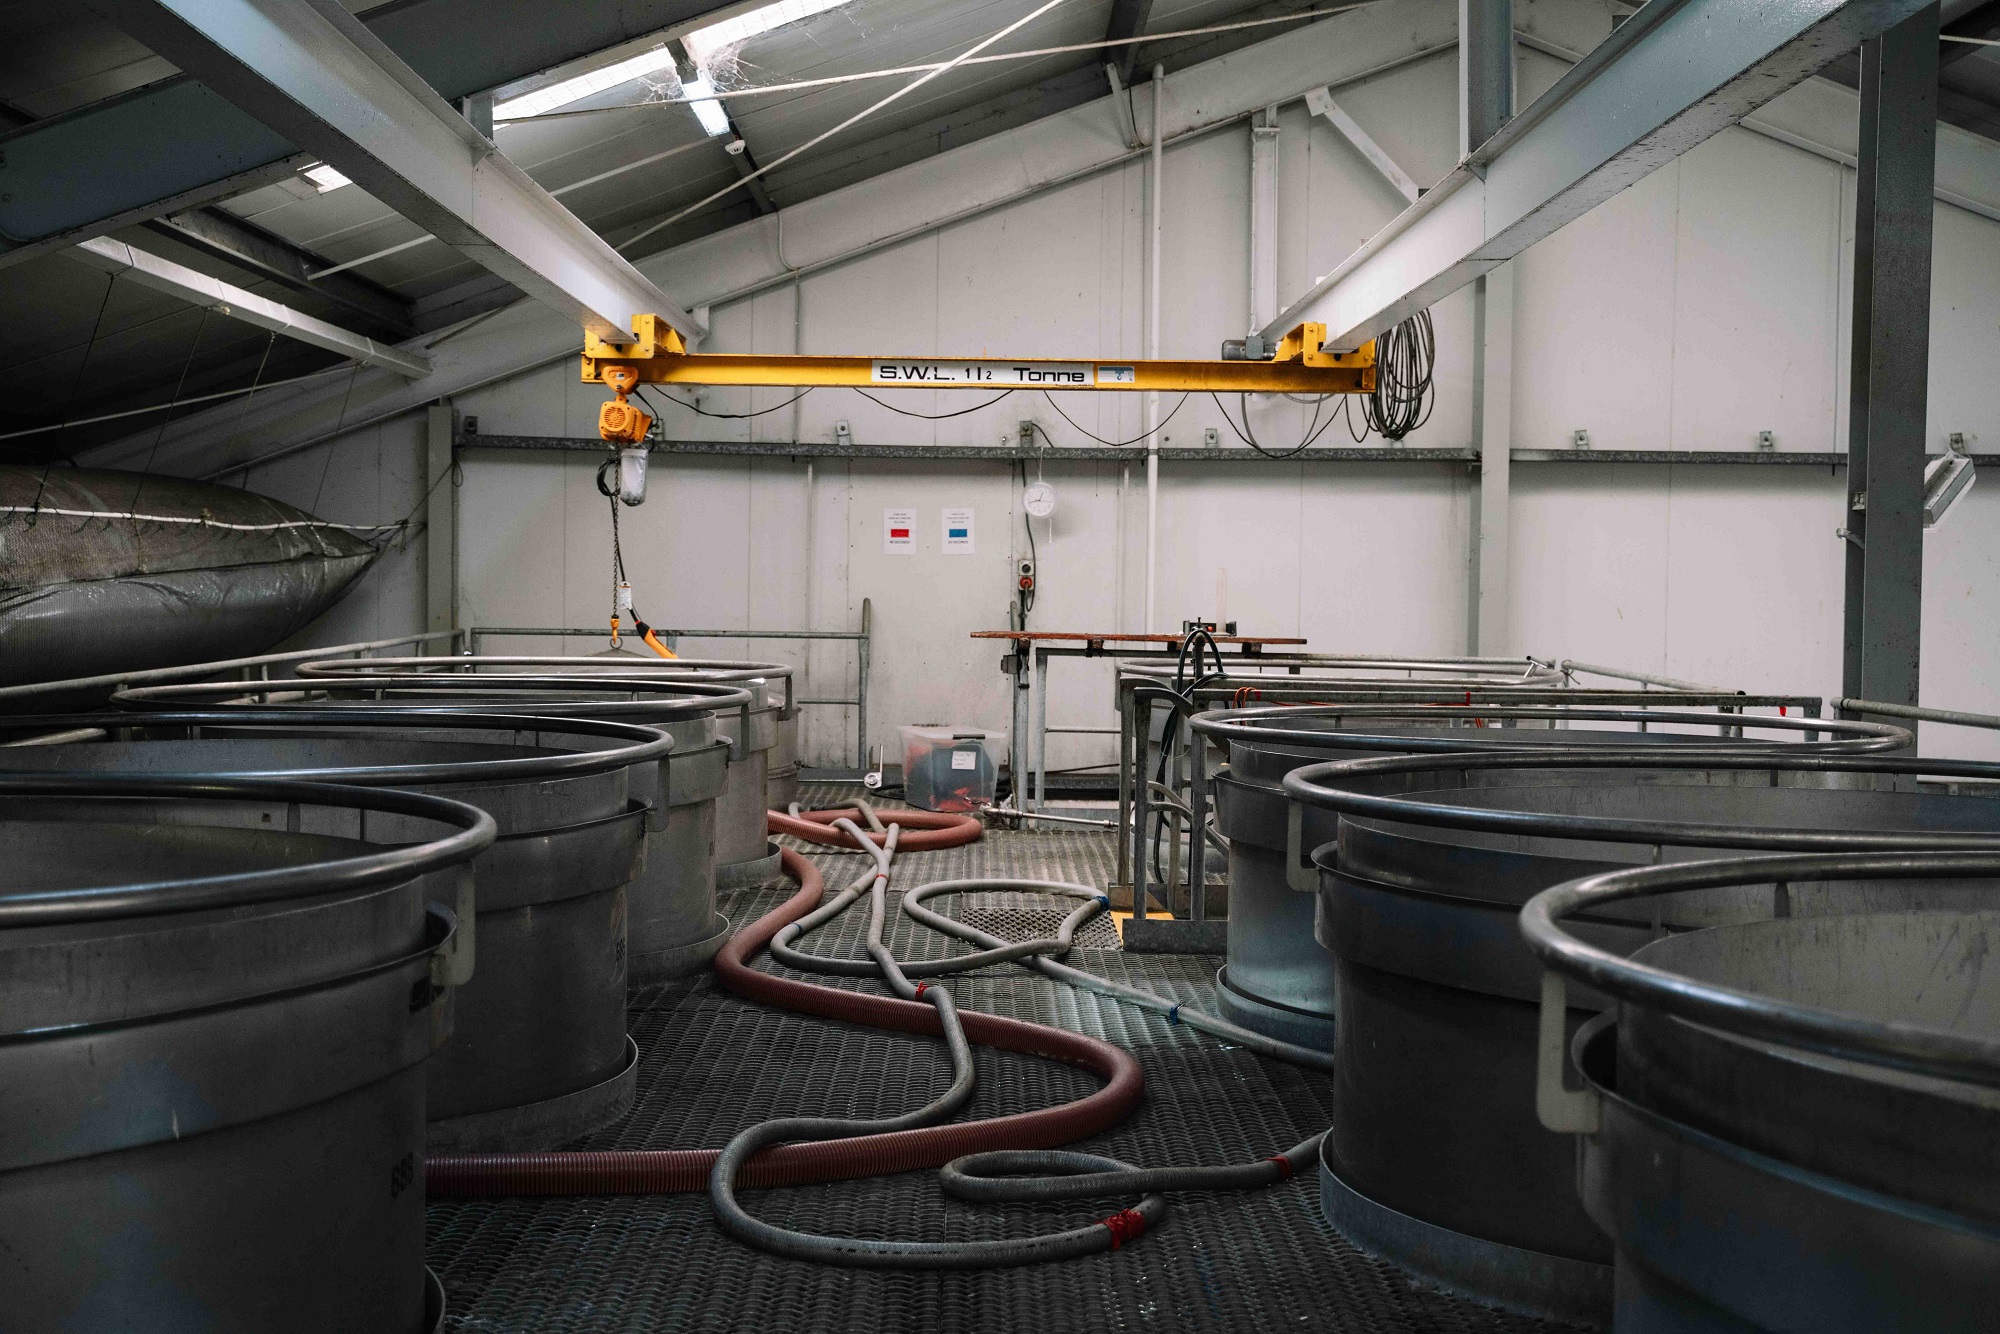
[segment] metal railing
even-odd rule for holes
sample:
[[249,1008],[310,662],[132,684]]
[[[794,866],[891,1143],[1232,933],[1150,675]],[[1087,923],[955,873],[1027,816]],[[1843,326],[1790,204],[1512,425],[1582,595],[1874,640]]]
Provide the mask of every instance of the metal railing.
[[[862,601],[858,630],[760,630],[655,628],[654,633],[672,649],[683,639],[732,639],[806,642],[818,641],[841,641],[854,643],[857,657],[856,687],[853,696],[814,697],[799,695],[788,696],[789,703],[801,705],[856,708],[854,763],[857,771],[866,767],[869,686],[872,648],[872,602],[866,597]],[[517,637],[607,638],[608,628],[478,626],[466,632],[470,637],[468,651],[477,654],[486,638]]]
[[1832,707],[1839,712],[1887,716],[1991,730],[2000,730],[2000,716],[1955,711],[1896,704],[1888,702],[1842,697],[1831,701]]
[[18,685],[0,688],[0,711],[5,711],[10,704],[43,696],[102,689],[115,689],[129,685],[162,683],[211,677],[238,671],[243,679],[266,679],[272,666],[326,657],[363,656],[380,649],[453,640],[464,646],[471,631],[456,630],[423,633],[388,639],[322,647],[207,662]]

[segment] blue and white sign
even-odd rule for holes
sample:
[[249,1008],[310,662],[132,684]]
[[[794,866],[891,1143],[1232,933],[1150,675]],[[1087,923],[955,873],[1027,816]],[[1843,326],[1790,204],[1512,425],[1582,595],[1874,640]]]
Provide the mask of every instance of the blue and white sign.
[[975,552],[974,533],[974,510],[970,507],[945,507],[942,512],[942,552],[947,555],[969,555]]

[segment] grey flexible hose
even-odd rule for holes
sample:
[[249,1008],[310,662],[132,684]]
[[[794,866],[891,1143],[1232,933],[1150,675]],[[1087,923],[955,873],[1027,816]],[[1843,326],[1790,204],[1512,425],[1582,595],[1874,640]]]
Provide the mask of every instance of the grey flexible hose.
[[[907,977],[939,977],[1045,954],[1066,955],[1071,948],[1074,931],[1105,908],[1104,897],[1084,887],[1057,882],[1017,881],[1008,884],[1031,887],[1039,891],[1086,900],[1063,920],[1054,937],[1010,943],[996,941],[996,947],[941,960],[909,962],[899,965]],[[838,916],[860,894],[859,886],[844,892],[813,913],[782,929],[769,945],[771,956],[783,965],[804,971],[843,976],[875,976],[879,969],[870,961],[808,954],[795,948],[792,942]]]
[[[900,827],[892,825],[879,848],[850,819],[834,822],[874,859],[874,870],[781,935],[787,941],[836,917],[867,889],[871,901],[867,949],[874,969],[904,999],[930,998],[938,1013],[953,1067],[953,1082],[944,1094],[911,1113],[874,1121],[828,1118],[785,1118],[750,1127],[734,1137],[720,1153],[710,1177],[710,1198],[721,1228],[740,1241],[788,1258],[866,1268],[967,1270],[1007,1267],[1082,1256],[1116,1248],[1158,1222],[1168,1209],[1164,1189],[1255,1188],[1289,1178],[1317,1152],[1319,1136],[1265,1162],[1221,1167],[1141,1169],[1105,1156],[1068,1151],[999,1151],[962,1157],[940,1169],[941,1188],[958,1198],[988,1202],[1082,1199],[1143,1193],[1138,1204],[1084,1226],[1031,1237],[969,1242],[892,1241],[824,1236],[780,1227],[752,1217],[734,1196],[734,1175],[751,1155],[771,1143],[847,1138],[920,1126],[954,1114],[971,1096],[974,1078],[970,1050],[950,994],[940,987],[913,984],[909,978],[923,966],[900,965],[883,940],[887,887]],[[956,972],[1017,959],[1044,964],[1031,950],[1067,950],[1075,928],[1106,906],[1104,898],[1083,887],[1050,882],[1002,882],[1088,900],[1068,916],[1053,939],[1012,944],[987,936],[988,949],[943,962]],[[854,961],[826,959],[787,949],[796,967],[847,974]],[[959,881],[912,892],[925,896],[987,882]],[[921,910],[911,915],[925,921],[938,915]]]
[[[1028,966],[1058,981],[1161,1013],[1172,1023],[1182,1023],[1274,1059],[1329,1073],[1338,1067],[1334,1054],[1274,1039],[1201,1010],[1191,1009],[1156,993],[1100,977],[1038,954],[1021,960]],[[938,882],[905,892],[902,898],[902,911],[930,928],[991,950],[1008,944],[1000,938],[922,906],[927,899],[951,893],[1021,889],[1100,897],[1087,887],[1040,881],[988,878]]]
[[[1307,1139],[1281,1155],[1260,1162],[1211,1167],[1136,1168],[1120,1163],[1115,1170],[1096,1170],[1116,1161],[1076,1152],[1001,1150],[963,1156],[940,1169],[940,1185],[949,1196],[971,1202],[1049,1201],[1088,1198],[1139,1191],[1202,1190],[1256,1188],[1288,1179],[1315,1160],[1324,1134]],[[1039,1173],[1033,1177],[1014,1174]]]
[[[892,829],[879,849],[848,819],[834,823],[874,856],[876,868],[862,879],[869,887],[871,910],[867,949],[893,991],[906,1000],[929,996],[938,1013],[954,1071],[953,1083],[942,1096],[911,1112],[881,1120],[785,1117],[745,1129],[727,1143],[712,1169],[709,1195],[721,1227],[739,1240],[783,1257],[868,1268],[923,1269],[979,1269],[1020,1265],[1089,1254],[1115,1247],[1128,1235],[1136,1235],[1165,1213],[1165,1198],[1149,1193],[1135,1208],[1079,1228],[1032,1237],[976,1242],[889,1241],[825,1236],[776,1226],[750,1216],[734,1196],[734,1177],[744,1161],[760,1149],[773,1143],[847,1138],[913,1128],[947,1117],[960,1109],[971,1096],[975,1077],[969,1049],[950,994],[942,988],[913,985],[883,941],[887,881],[900,825]],[[1089,1167],[1114,1174],[1127,1165],[1093,1157]],[[842,896],[851,902],[861,882]]]

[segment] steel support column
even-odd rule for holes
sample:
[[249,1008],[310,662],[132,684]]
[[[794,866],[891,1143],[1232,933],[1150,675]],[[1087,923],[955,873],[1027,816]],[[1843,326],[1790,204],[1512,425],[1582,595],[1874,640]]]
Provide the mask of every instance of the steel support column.
[[1459,0],[1460,128],[1461,158],[1488,142],[1513,115],[1514,95],[1514,42],[1511,0]]
[[1916,706],[1918,701],[1923,557],[1922,511],[1928,377],[1938,58],[1939,8],[1933,3],[1862,47],[1859,157],[1856,190],[1843,680],[1843,695]]
[[1278,294],[1277,217],[1278,205],[1277,179],[1279,127],[1278,108],[1273,106],[1253,115],[1250,125],[1251,144],[1249,265],[1249,330],[1254,332],[1275,315],[1279,307]]
[[1810,76],[1828,62],[1923,9],[1923,0],[1790,0],[1783,4],[1746,4],[1741,0],[1650,0],[1542,95],[1471,153],[1466,160],[1260,332],[1270,340],[1306,321],[1326,325],[1328,350],[1350,351],[1478,278]]
[[[454,467],[455,411],[448,403],[432,404],[427,411],[426,466],[424,481],[426,487],[425,572],[427,631],[437,632],[457,630],[456,487],[449,475]],[[447,654],[452,651],[450,641],[436,641],[428,651]]]
[[1510,263],[1494,269],[1475,284],[1474,312],[1473,424],[1474,444],[1480,455],[1480,489],[1474,512],[1469,579],[1468,655],[1506,656],[1510,651],[1509,600],[1509,557],[1511,497],[1511,424],[1513,364],[1514,269]]

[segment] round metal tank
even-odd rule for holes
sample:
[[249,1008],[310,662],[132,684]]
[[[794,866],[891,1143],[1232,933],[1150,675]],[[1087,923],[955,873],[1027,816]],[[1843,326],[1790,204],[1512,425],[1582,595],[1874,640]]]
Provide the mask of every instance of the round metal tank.
[[[1834,1334],[1887,1330],[1991,1330],[2000,1294],[2000,982],[1988,962],[2000,949],[2000,855],[1959,853],[1741,859],[1612,873],[1541,893],[1522,914],[1522,933],[1556,980],[1609,997],[1616,1007],[1583,1027],[1572,1045],[1583,1080],[1567,1075],[1560,1041],[1542,1046],[1548,1123],[1581,1135],[1578,1178],[1587,1210],[1614,1242],[1617,1332],[1788,1331]],[[1791,915],[1667,936],[1622,957],[1619,943],[1583,940],[1590,928],[1558,919],[1715,890],[1782,901]]]
[[[1337,841],[1312,852],[1320,883],[1316,938],[1334,954],[1340,1066],[1334,1120],[1323,1148],[1322,1201],[1330,1221],[1359,1243],[1444,1284],[1497,1304],[1559,1318],[1603,1322],[1611,1310],[1611,1248],[1577,1201],[1571,1146],[1543,1130],[1535,1115],[1535,1060],[1540,970],[1514,930],[1514,915],[1533,893],[1586,873],[1714,856],[1720,850],[1879,850],[1951,845],[2000,848],[2000,799],[1916,788],[1920,773],[2000,778],[2000,766],[1836,755],[1649,755],[1624,752],[1546,756],[1526,753],[1356,760],[1295,770],[1283,782],[1288,796],[1339,812]],[[1771,898],[1754,894],[1652,902],[1639,922],[1644,929],[1678,931],[1770,917]],[[1588,997],[1571,998],[1572,1029],[1596,1012]]]
[[[462,803],[414,794],[287,782],[0,773],[0,843],[9,869],[0,907],[0,1253],[6,1256],[2,1323],[10,1330],[223,1329],[260,1334],[419,1334],[442,1325],[442,1292],[423,1266],[425,1061],[451,1031],[453,984],[473,962],[449,909],[426,906],[428,880],[453,880],[495,837],[492,817]],[[297,817],[396,821],[412,840],[393,848],[289,828]]]
[[770,809],[787,810],[799,800],[799,760],[798,713],[795,708],[779,715],[776,731],[776,740],[767,779],[767,797]]
[[[549,1148],[616,1120],[629,1109],[636,1089],[637,1051],[625,1031],[626,885],[639,867],[649,807],[628,795],[628,768],[658,769],[671,740],[653,729],[612,722],[384,710],[371,707],[276,710],[243,709],[60,719],[63,728],[105,727],[105,740],[10,749],[3,762],[23,770],[107,773],[165,772],[276,776],[436,793],[477,805],[498,821],[499,837],[477,860],[479,883],[474,933],[484,966],[458,996],[456,1031],[428,1066],[428,1144],[433,1151]],[[400,822],[376,817],[363,827],[325,830],[381,842],[409,836]]]
[[[1317,898],[1290,885],[1285,868],[1288,801],[1281,787],[1285,774],[1304,765],[1369,755],[1666,746],[1735,750],[1793,746],[1810,753],[1892,750],[1908,744],[1907,731],[1882,725],[1663,710],[1484,706],[1473,710],[1344,705],[1219,709],[1190,720],[1194,732],[1227,749],[1227,765],[1210,778],[1219,829],[1228,841],[1229,897],[1227,963],[1217,976],[1217,1006],[1234,1022],[1283,1040],[1331,1049],[1336,1041],[1334,959],[1314,938]],[[1318,847],[1336,837],[1336,815],[1310,806],[1304,810],[1304,847]],[[1759,737],[1723,735],[1748,728]],[[1831,739],[1808,741],[1814,731]]]
[[365,686],[347,679],[359,674],[334,663],[304,663],[300,681],[140,688],[121,693],[120,703],[150,705],[213,701],[248,690],[331,694],[335,703],[386,703],[399,707],[495,709],[541,717],[586,717],[656,727],[674,737],[664,802],[653,770],[633,770],[632,793],[665,814],[649,824],[643,868],[628,886],[628,984],[638,987],[704,969],[730,935],[730,922],[716,907],[717,806],[725,784],[733,736],[755,733],[754,695],[742,687],[694,679],[628,673],[607,676],[626,661],[590,658],[538,660],[575,665],[540,675],[463,670],[451,664],[486,663],[486,659],[372,659]]
[[769,839],[765,814],[774,804],[768,787],[781,721],[795,715],[791,666],[785,663],[693,658],[649,660],[621,655],[604,658],[488,655],[445,658],[359,659],[330,660],[301,668],[299,674],[352,676],[417,670],[485,674],[513,674],[525,669],[603,674],[634,680],[660,680],[734,686],[749,691],[754,698],[742,724],[723,723],[731,748],[723,790],[716,799],[716,888],[727,890],[764,883],[780,874],[778,846]]

